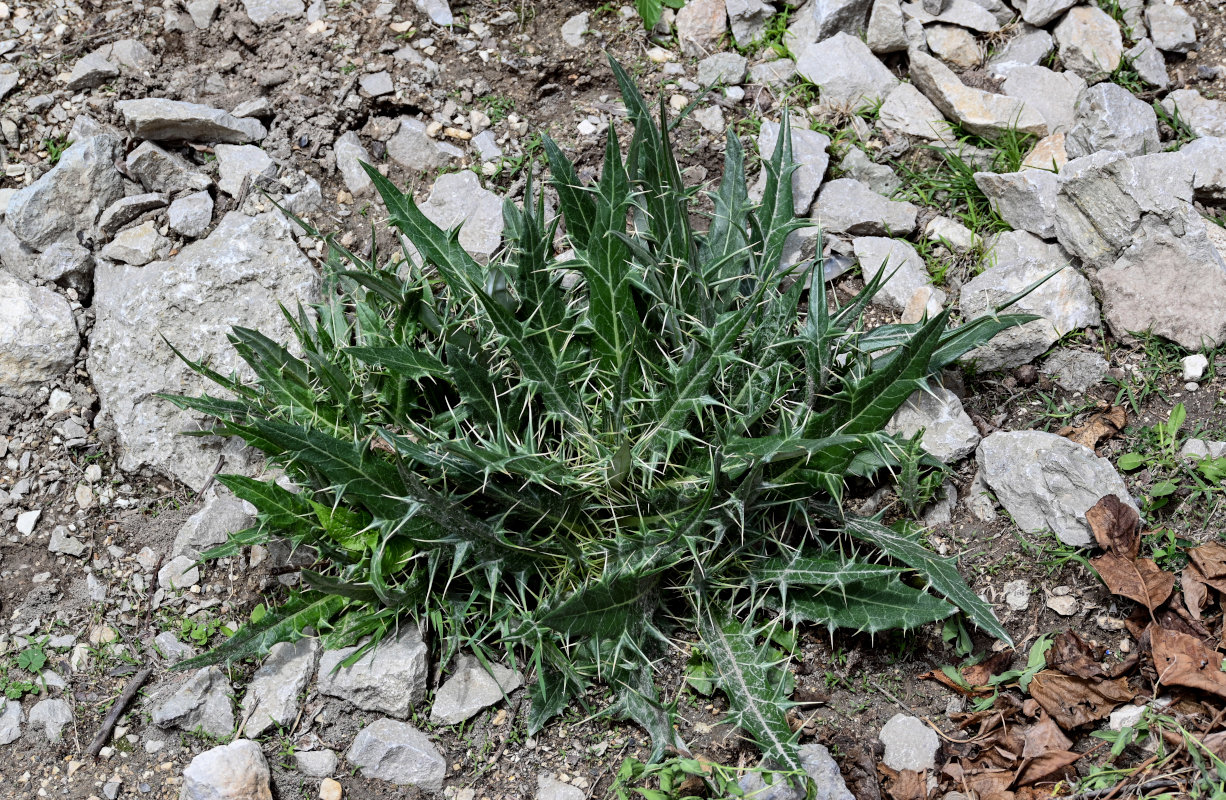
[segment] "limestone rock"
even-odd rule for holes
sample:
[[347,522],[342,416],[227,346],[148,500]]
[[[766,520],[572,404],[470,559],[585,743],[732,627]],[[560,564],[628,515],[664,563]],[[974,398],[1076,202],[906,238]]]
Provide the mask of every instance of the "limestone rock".
[[77,240],[78,235],[96,236],[95,225],[104,210],[124,195],[123,178],[113,164],[122,151],[118,140],[108,135],[98,135],[74,143],[62,153],[58,164],[31,185],[15,193],[9,201],[5,216],[6,225],[21,242],[40,251],[63,239]]
[[188,590],[199,582],[199,569],[196,565],[195,559],[187,556],[176,556],[165,564],[158,572],[158,581],[159,587],[168,592]]
[[883,54],[907,50],[908,42],[900,0],[874,0],[872,6],[867,29],[866,40],[871,51],[877,54]]
[[204,551],[226,542],[229,535],[252,526],[256,521],[256,510],[254,506],[224,490],[209,494],[202,507],[185,521],[176,534],[171,552],[172,557],[185,555],[197,560]]
[[545,773],[537,775],[537,789],[533,800],[586,800],[587,793],[572,784],[564,783]]
[[1108,361],[1096,352],[1064,348],[1056,351],[1042,364],[1041,371],[1050,376],[1058,386],[1072,392],[1084,392],[1090,387],[1098,384],[1105,378],[1110,366]]
[[775,12],[774,8],[762,0],[725,0],[725,6],[734,40],[738,46],[746,46],[759,38],[765,29],[767,21]]
[[813,218],[828,232],[867,236],[906,235],[915,230],[918,208],[910,202],[889,200],[877,194],[860,182],[846,177],[825,183],[820,191]]
[[677,13],[675,22],[678,40],[684,55],[691,57],[703,57],[715,51],[721,38],[727,30],[727,14],[723,0],[689,0]]
[[1038,169],[1054,172],[1061,171],[1070,159],[1065,148],[1066,133],[1059,132],[1040,139],[1022,161],[1022,169]]
[[[163,342],[162,335],[192,358],[202,359],[225,375],[234,370],[250,375],[225,338],[235,324],[255,328],[276,341],[289,342],[294,337],[277,304],[314,303],[318,292],[318,275],[291,238],[289,222],[278,212],[249,217],[234,211],[224,217],[210,236],[190,244],[169,261],[158,261],[141,268],[102,264],[96,269],[94,306],[97,318],[92,334],[88,368],[101,401],[101,413],[114,427],[120,447],[120,468],[130,472],[146,465],[174,476],[198,491],[213,473],[223,441],[180,436],[181,431],[199,427],[196,416],[155,397],[160,392],[191,395],[217,390],[185,366]],[[250,450],[227,450],[227,472],[247,470]]]
[[21,726],[23,719],[22,707],[19,701],[0,698],[0,745],[7,745],[17,740],[21,734]]
[[816,21],[816,41],[822,41],[837,33],[846,33],[858,36],[865,31],[865,23],[873,0],[812,0],[812,12]]
[[248,189],[254,189],[255,182],[262,177],[275,178],[276,165],[270,156],[258,147],[251,145],[236,145],[218,144],[215,149],[219,173],[218,186],[221,190],[232,197],[239,197],[247,181]]
[[[798,166],[792,177],[794,211],[799,216],[807,213],[822,182],[829,162],[828,148],[831,140],[824,134],[795,125],[790,128],[793,157]],[[772,158],[778,143],[780,124],[764,120],[759,131],[758,148],[762,161],[767,162]]]
[[446,142],[437,141],[429,137],[426,132],[426,125],[423,121],[408,117],[402,117],[397,132],[386,143],[388,157],[410,170],[428,172],[448,165],[455,159],[460,158],[463,154],[460,149]]
[[71,370],[80,345],[79,336],[70,304],[64,297],[44,287],[35,287],[0,270],[0,395],[23,396]]
[[936,753],[940,746],[940,741],[935,732],[921,719],[899,713],[891,718],[881,730],[879,738],[885,747],[885,752],[882,760],[885,765],[895,770],[911,770],[923,773],[934,769]]
[[911,77],[916,86],[945,114],[973,132],[989,136],[1001,134],[1013,128],[1042,137],[1048,133],[1047,124],[1041,114],[1016,98],[991,93],[965,86],[951,70],[935,58],[912,51],[910,66]]
[[198,238],[205,233],[212,220],[214,202],[207,191],[199,191],[175,200],[168,209],[168,224],[171,229],[188,238]]
[[1205,99],[1196,89],[1179,89],[1170,93],[1160,102],[1168,114],[1174,115],[1177,111],[1180,117],[1198,136],[1209,137],[1226,137],[1226,100]]
[[333,145],[337,165],[347,189],[356,197],[371,193],[373,189],[373,182],[362,167],[362,163],[373,163],[372,159],[355,132],[347,131]]
[[1041,66],[1018,66],[1009,70],[1002,87],[1005,94],[1020,100],[1028,107],[1038,112],[1044,118],[1051,133],[1068,131],[1074,124],[1078,101],[1086,87],[1086,81],[1073,72],[1058,73]]
[[445,759],[425,735],[411,725],[382,717],[359,732],[347,754],[348,761],[360,768],[362,774],[366,777],[402,785],[414,785],[428,792],[441,792],[443,781],[447,771]]
[[152,142],[143,142],[128,155],[125,164],[128,172],[138,179],[148,191],[169,194],[174,194],[185,191],[200,191],[208,188],[211,183],[210,179],[182,157],[167,151]]
[[242,704],[245,721],[244,731],[247,736],[257,737],[275,725],[286,729],[292,725],[299,711],[299,699],[313,673],[319,646],[317,639],[305,638],[294,643],[282,642],[272,647],[267,658],[253,676]]
[[1112,73],[1119,65],[1123,51],[1122,35],[1116,22],[1096,5],[1088,4],[1072,8],[1054,30],[1054,34],[1061,60],[1066,68],[1075,72],[1088,80],[1100,79]]
[[196,756],[184,771],[183,776],[182,800],[272,800],[269,768],[259,745],[251,740],[242,739],[206,751]]
[[1091,532],[1084,518],[1086,512],[1106,494],[1114,494],[1126,505],[1136,507],[1119,475],[1108,461],[1097,457],[1091,449],[1056,434],[1037,431],[999,431],[983,439],[978,448],[977,462],[984,480],[1022,531],[1052,530],[1063,543],[1077,547],[1092,543]]
[[120,101],[114,105],[123,118],[129,133],[140,139],[204,141],[239,144],[262,140],[268,132],[258,120],[235,117],[224,111],[204,105],[158,98],[146,98]]
[[454,18],[447,0],[414,0],[414,4],[418,10],[427,16],[433,24],[443,27],[454,25]]
[[1010,39],[1000,51],[988,61],[988,71],[995,77],[1005,77],[1013,69],[1020,66],[1039,66],[1053,49],[1054,43],[1050,34],[1043,30],[1033,30],[1017,35]]
[[972,69],[981,63],[983,56],[982,50],[974,35],[966,29],[958,26],[937,23],[924,27],[927,44],[931,52],[947,63],[962,69]]
[[1179,152],[1187,158],[1193,169],[1193,191],[1196,199],[1209,204],[1220,204],[1226,200],[1226,138],[1216,137],[1201,137],[1185,145]]
[[905,310],[915,297],[920,296],[921,306],[929,316],[934,316],[942,310],[946,296],[942,290],[933,288],[930,277],[922,260],[911,244],[903,240],[880,237],[861,237],[853,240],[854,251],[866,279],[871,279],[884,270],[889,276],[872,302],[900,311]]
[[717,84],[724,85],[740,85],[746,76],[748,62],[746,58],[734,52],[719,52],[700,60],[697,66],[697,81],[700,86],[704,87]]
[[859,181],[869,187],[872,191],[885,197],[889,197],[902,186],[902,181],[888,165],[875,163],[859,148],[853,146],[848,149],[839,166],[844,176]]
[[322,749],[324,750],[298,751],[294,752],[296,769],[308,777],[322,778],[332,776],[336,771],[338,760],[336,754],[332,750]]
[[98,221],[98,228],[103,234],[111,235],[138,217],[152,210],[166,206],[167,200],[163,194],[153,192],[136,195],[129,195],[118,200],[105,209]]
[[171,243],[157,231],[154,221],[150,220],[138,226],[122,231],[100,251],[103,258],[137,266],[142,266],[169,252]]
[[1043,238],[1054,238],[1056,231],[1056,200],[1060,185],[1058,175],[1041,170],[1028,169],[1013,173],[974,172],[974,181],[1004,220],[1013,228],[1027,231]]
[[1026,0],[1022,7],[1022,19],[1030,25],[1040,28],[1051,22],[1077,4],[1078,0]]
[[320,659],[318,689],[321,694],[343,698],[361,709],[407,718],[413,708],[421,705],[425,698],[427,675],[427,649],[416,626],[404,626],[397,636],[386,638],[349,667],[337,667],[358,648],[345,648],[325,652]]
[[749,70],[750,83],[780,89],[788,85],[796,72],[795,61],[789,58],[779,58],[774,60],[752,65]]
[[28,721],[31,728],[37,730],[41,727],[41,731],[47,742],[55,743],[61,741],[63,728],[72,722],[72,713],[68,702],[62,699],[44,699],[35,704],[30,711]]
[[196,671],[180,684],[171,686],[157,695],[151,711],[151,721],[160,728],[175,728],[190,732],[199,729],[212,736],[229,736],[235,730],[235,720],[231,706],[229,682],[218,667],[208,667]]
[[98,87],[119,75],[119,68],[110,58],[112,46],[108,44],[92,51],[79,59],[74,66],[65,87],[71,91],[79,91]]
[[809,45],[797,61],[797,70],[803,77],[820,87],[822,102],[846,106],[851,110],[879,102],[900,82],[876,57],[863,41],[847,33],[839,33],[823,41]]
[[1169,52],[1184,53],[1197,49],[1197,40],[1194,18],[1183,7],[1161,3],[1155,3],[1146,5],[1144,14],[1154,45],[1160,50]]
[[1156,114],[1151,105],[1140,100],[1125,88],[1112,83],[1100,83],[1084,91],[1077,102],[1075,122],[1067,133],[1066,144],[1068,155],[1074,159],[1103,150],[1121,151],[1131,156],[1155,153],[1162,149],[1158,131]]
[[943,138],[948,133],[949,123],[933,103],[910,83],[903,83],[890,91],[880,108],[878,121],[882,127],[931,140]]
[[916,390],[895,413],[885,427],[885,431],[892,434],[899,433],[910,439],[923,429],[921,444],[926,452],[948,464],[959,461],[973,453],[981,437],[976,427],[965,411],[957,395],[942,386],[933,385],[925,389]]
[[270,25],[285,21],[302,17],[306,10],[303,0],[242,0],[245,12],[252,23],[258,26]]
[[492,663],[488,672],[478,659],[466,656],[458,659],[451,677],[437,690],[429,719],[433,724],[454,725],[470,718],[485,708],[502,700],[506,695],[523,685],[523,677],[520,673]]
[[904,3],[902,9],[905,16],[926,26],[935,23],[939,23],[959,26],[981,33],[991,33],[1000,30],[1001,24],[989,10],[973,0],[943,0],[940,13],[934,14],[918,2]]
[[496,194],[483,188],[475,172],[465,171],[440,175],[431,191],[429,198],[421,207],[422,213],[442,229],[449,230],[459,226],[459,241],[462,247],[480,263],[486,263],[501,244],[501,237],[504,224],[502,213],[502,201]]

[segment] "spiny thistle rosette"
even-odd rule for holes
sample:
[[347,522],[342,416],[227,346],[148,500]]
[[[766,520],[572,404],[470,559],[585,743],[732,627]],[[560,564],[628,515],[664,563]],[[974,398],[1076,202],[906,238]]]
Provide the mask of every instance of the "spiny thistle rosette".
[[509,657],[530,670],[528,729],[533,734],[598,680],[617,696],[609,712],[632,719],[651,733],[654,759],[680,742],[653,680],[653,666],[678,635],[694,636],[730,706],[729,715],[779,768],[798,771],[797,740],[786,719],[792,685],[785,656],[769,643],[777,626],[801,621],[864,632],[914,628],[961,611],[980,629],[1006,640],[1009,635],[954,568],[909,534],[841,512],[845,481],[932,461],[882,429],[898,407],[932,375],[1000,331],[1034,317],[996,314],[950,328],[948,311],[920,323],[863,329],[860,316],[882,284],[880,275],[844,308],[830,309],[820,260],[805,266],[810,282],[778,270],[785,237],[809,222],[793,218],[790,136],[786,113],[759,204],[747,200],[742,145],[731,131],[708,232],[691,230],[688,192],[672,154],[664,108],[657,121],[627,74],[612,62],[634,129],[625,159],[611,127],[599,182],[582,187],[571,163],[550,139],[544,144],[572,259],[553,255],[558,219],[547,220],[543,194],[528,188],[523,208],[505,202],[507,246],[487,267],[479,264],[376,170],[366,167],[405,246],[405,264],[382,265],[334,245],[322,303],[290,315],[301,356],[251,329],[235,328],[230,341],[257,377],[250,383],[192,364],[230,394],[169,400],[217,419],[213,433],[240,436],[289,473],[299,489],[232,474],[218,480],[259,509],[258,524],[203,556],[213,560],[280,536],[312,559],[296,592],[209,653],[178,667],[258,657],[312,627],[328,649],[362,644],[353,661],[401,622],[414,620],[430,629],[444,663],[462,646],[490,659]]

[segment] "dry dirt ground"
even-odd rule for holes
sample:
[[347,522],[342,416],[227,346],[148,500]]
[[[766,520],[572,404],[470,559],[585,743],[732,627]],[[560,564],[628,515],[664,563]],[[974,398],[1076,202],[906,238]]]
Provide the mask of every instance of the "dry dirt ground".
[[[0,437],[9,452],[0,461],[0,486],[10,490],[23,478],[34,478],[34,499],[47,516],[70,523],[93,551],[87,562],[48,553],[46,539],[18,536],[12,514],[0,517],[1,656],[8,665],[29,641],[46,641],[47,667],[72,678],[68,696],[75,718],[58,745],[0,746],[0,797],[100,797],[117,780],[119,797],[176,798],[181,771],[195,754],[215,744],[201,737],[160,732],[136,709],[123,720],[106,758],[94,761],[83,754],[107,709],[140,666],[165,666],[148,642],[163,630],[204,638],[221,635],[209,621],[234,623],[280,587],[268,564],[251,570],[239,559],[207,568],[200,595],[153,610],[141,550],[164,554],[180,523],[199,506],[193,492],[160,478],[119,474],[106,430],[71,450],[57,431],[67,414],[44,418],[45,406],[0,404]],[[37,143],[60,136],[72,119],[56,106],[29,112],[27,100],[59,88],[56,78],[83,53],[115,38],[139,38],[162,57],[155,81],[115,80],[113,98],[163,94],[225,108],[258,95],[267,96],[279,119],[264,147],[278,160],[315,176],[329,201],[319,227],[349,233],[360,247],[371,235],[366,207],[331,202],[343,188],[333,163],[318,154],[342,129],[370,130],[382,118],[432,109],[441,98],[427,94],[394,107],[366,99],[353,106],[337,102],[354,89],[349,77],[385,64],[400,42],[370,0],[328,2],[336,32],[324,39],[306,39],[277,28],[255,29],[234,0],[223,1],[220,19],[205,33],[167,33],[141,3],[100,0],[76,13],[61,2],[8,0],[12,9],[63,20],[65,33],[36,42],[21,40],[15,52],[27,77],[4,113],[19,118],[21,139]],[[442,86],[458,109],[520,115],[531,132],[546,131],[575,152],[582,175],[594,173],[602,142],[576,134],[576,121],[592,111],[607,111],[616,93],[600,49],[616,55],[653,91],[667,91],[636,20],[624,21],[613,4],[526,1],[452,6],[467,25],[513,11],[516,22],[496,33],[505,58],[487,63],[450,45],[453,33],[433,28]],[[922,716],[947,732],[962,701],[946,687],[918,676],[962,660],[937,629],[871,638],[813,628],[801,631],[796,698],[807,738],[829,746],[856,798],[880,798],[878,731],[899,711]],[[962,395],[982,430],[1055,429],[1082,422],[1101,405],[1125,405],[1129,428],[1098,451],[1108,459],[1145,445],[1145,427],[1163,421],[1178,401],[1189,409],[1185,432],[1226,439],[1226,380],[1217,375],[1187,393],[1172,348],[1117,341],[1101,331],[1065,343],[1105,353],[1115,369],[1115,380],[1076,397],[1025,371],[968,379]],[[1003,516],[993,523],[977,523],[960,504],[952,521],[931,531],[930,543],[958,555],[970,584],[999,607],[1023,662],[1026,649],[1040,634],[1068,630],[1118,653],[1126,610],[1083,565],[1051,538],[1021,533]],[[601,799],[623,759],[649,751],[643,731],[573,708],[533,739],[523,733],[519,693],[461,728],[430,731],[450,764],[449,794],[480,798],[530,798],[540,772],[560,775]],[[316,797],[319,783],[290,769],[293,749],[322,744],[342,752],[366,718],[312,694],[295,728],[263,739],[279,800]],[[681,641],[660,673],[664,695],[679,700],[681,733],[696,752],[725,765],[752,766],[757,753],[721,720],[721,698],[703,698],[684,687],[685,643]],[[1211,493],[1176,502],[1149,517],[1147,547],[1162,549],[1170,539],[1197,544],[1217,538],[1225,514],[1220,485]],[[1204,22],[1204,49],[1170,71],[1176,80],[1195,78],[1197,65],[1226,63],[1223,7],[1201,1],[1188,6]],[[678,134],[680,156],[691,175],[717,177],[722,157],[710,134],[687,122]],[[73,491],[92,464],[102,469],[94,491],[110,490],[125,502],[80,512]],[[598,43],[578,51],[563,44],[558,31],[565,19],[586,9]],[[403,789],[343,773],[347,798],[408,797]],[[98,404],[81,369],[66,389],[78,414],[92,419]],[[770,111],[780,99],[764,91],[755,101],[725,111],[734,127]],[[1003,611],[1003,585],[1022,579],[1033,593],[1027,611]],[[522,187],[522,171],[508,167],[491,185],[513,190]],[[1143,497],[1152,477],[1143,469],[1126,476],[1134,496]],[[1048,595],[1075,597],[1075,611],[1063,616],[1048,608]],[[390,175],[399,185],[421,187],[431,176],[408,174],[393,165]],[[85,110],[107,123],[116,119],[106,98]],[[320,73],[313,91],[286,79],[303,71]],[[91,599],[90,573],[111,588],[106,600]],[[390,19],[422,20],[408,2],[401,2]],[[9,157],[36,163],[48,153],[33,146]],[[965,495],[974,467],[966,464],[953,480]],[[1226,91],[1226,80],[1199,84],[1206,96]],[[238,696],[249,669],[230,674]],[[606,698],[593,691],[589,711],[599,710]],[[977,653],[993,643],[975,635]]]

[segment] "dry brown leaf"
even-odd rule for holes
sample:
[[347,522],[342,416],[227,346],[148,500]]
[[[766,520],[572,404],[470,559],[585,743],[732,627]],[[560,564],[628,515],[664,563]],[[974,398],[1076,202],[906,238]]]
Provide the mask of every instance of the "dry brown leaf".
[[1071,765],[1081,758],[1083,754],[1069,751],[1051,751],[1039,756],[1025,761],[1018,770],[1013,785],[1018,787],[1033,785],[1040,782],[1060,780],[1065,777]]
[[1029,727],[1024,734],[1025,742],[1022,754],[1024,758],[1031,759],[1052,751],[1061,751],[1070,750],[1074,744],[1055,723],[1050,716],[1043,714],[1039,722]]
[[927,800],[927,784],[925,773],[909,770],[900,770],[887,786],[887,794],[894,800]]
[[1208,585],[1203,574],[1193,563],[1188,563],[1182,572],[1181,584],[1184,600],[1189,612],[1195,619],[1200,620],[1202,609],[1208,605]]
[[1150,559],[1125,558],[1110,552],[1090,560],[1091,564],[1098,572],[1112,593],[1134,600],[1152,611],[1165,602],[1171,595],[1175,581],[1175,576],[1162,570]]
[[1091,647],[1072,630],[1057,635],[1046,655],[1047,667],[1067,674],[1089,679],[1107,677],[1105,670]]
[[1127,424],[1127,415],[1125,409],[1121,406],[1112,406],[1091,416],[1084,424],[1076,427],[1067,426],[1058,430],[1057,434],[1094,450],[1102,440],[1112,438],[1119,434]]
[[1015,655],[1015,651],[1011,649],[1005,649],[992,654],[981,663],[964,668],[961,674],[968,683],[976,687],[985,686],[990,678],[1007,670]]
[[1222,671],[1222,655],[1206,646],[1200,639],[1187,634],[1151,626],[1150,632],[1153,660],[1161,685],[1199,689],[1221,697],[1226,697],[1226,672]]
[[1013,798],[1013,793],[1008,790],[1014,780],[1014,770],[981,770],[967,773],[964,779],[964,785],[973,796],[981,798],[996,798],[1009,799]]
[[1190,559],[1207,579],[1226,579],[1226,544],[1215,542],[1189,549],[1187,553]]
[[1055,721],[1062,728],[1067,731],[1106,717],[1117,706],[1132,699],[1134,694],[1123,678],[1114,680],[1094,681],[1068,675],[1052,670],[1043,670],[1036,674],[1029,687],[1031,695]]
[[1116,495],[1106,495],[1086,512],[1086,520],[1094,535],[1095,541],[1102,549],[1126,559],[1133,559],[1138,555],[1140,546],[1140,519],[1137,510],[1124,503]]

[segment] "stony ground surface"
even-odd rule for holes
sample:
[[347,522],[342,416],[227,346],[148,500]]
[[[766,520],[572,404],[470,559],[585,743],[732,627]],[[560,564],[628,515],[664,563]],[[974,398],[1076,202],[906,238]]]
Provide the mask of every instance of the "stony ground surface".
[[[1206,467],[1226,449],[1226,386],[1218,371],[1226,318],[1226,8],[1214,2],[1077,4],[1076,0],[811,0],[799,6],[755,0],[690,0],[648,34],[632,9],[614,3],[409,0],[168,0],[161,5],[113,0],[0,1],[0,486],[0,795],[7,797],[370,798],[440,793],[455,798],[604,798],[622,759],[646,753],[644,733],[573,708],[534,738],[523,733],[523,675],[511,665],[491,676],[464,659],[438,664],[439,648],[408,630],[347,671],[307,640],[246,668],[170,673],[169,666],[221,637],[294,580],[287,551],[258,547],[202,567],[195,556],[251,523],[251,509],[218,489],[213,474],[261,468],[231,443],[177,436],[199,424],[155,395],[203,388],[165,342],[225,373],[237,364],[224,334],[242,324],[284,341],[290,332],[277,307],[317,298],[322,248],[274,209],[273,200],[356,250],[369,250],[378,213],[362,160],[407,188],[481,260],[500,247],[500,197],[520,197],[546,132],[573,156],[585,181],[595,176],[605,132],[625,118],[602,50],[615,56],[678,116],[677,151],[691,183],[718,180],[726,132],[744,139],[752,173],[774,146],[785,104],[794,116],[796,211],[821,223],[836,292],[844,298],[887,265],[893,273],[872,318],[909,321],[949,305],[968,320],[1053,271],[1056,275],[1018,305],[1042,318],[1000,338],[903,409],[892,423],[953,467],[922,515],[932,547],[961,558],[963,573],[995,605],[1017,642],[1019,664],[1039,634],[1069,629],[1120,658],[1136,646],[1128,611],[1081,563],[1092,538],[1085,512],[1108,493],[1146,517],[1145,553],[1173,571],[1187,548],[1215,540],[1223,519],[1223,470]],[[952,732],[963,699],[919,675],[962,660],[939,630],[877,639],[811,629],[800,638],[797,696],[810,765],[830,797],[903,797],[896,771],[927,772],[943,795],[955,751],[927,725]],[[721,702],[685,688],[683,645],[662,671],[693,751],[724,765],[752,768],[756,752],[721,720]],[[96,759],[86,752],[110,706],[145,667],[153,671]],[[864,487],[862,510],[904,510],[892,488]],[[815,238],[802,232],[790,258],[812,256]],[[1173,414],[1187,413],[1178,431],[1156,432]]]

